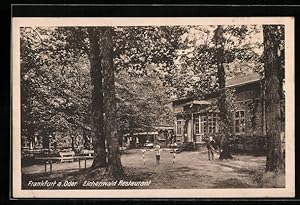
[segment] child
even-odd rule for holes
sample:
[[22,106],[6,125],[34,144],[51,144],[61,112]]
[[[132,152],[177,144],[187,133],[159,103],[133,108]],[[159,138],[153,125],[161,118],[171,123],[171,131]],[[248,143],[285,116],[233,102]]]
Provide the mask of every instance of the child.
[[160,146],[158,145],[157,144],[155,148],[156,154],[156,164],[159,165],[160,157]]

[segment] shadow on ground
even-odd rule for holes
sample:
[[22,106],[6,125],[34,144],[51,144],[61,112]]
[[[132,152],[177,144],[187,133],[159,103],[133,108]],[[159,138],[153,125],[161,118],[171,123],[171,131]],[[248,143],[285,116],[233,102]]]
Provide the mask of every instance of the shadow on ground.
[[[162,188],[167,189],[188,189],[243,188],[269,188],[284,187],[285,183],[284,178],[284,172],[278,175],[273,173],[264,173],[265,163],[266,158],[263,156],[253,156],[243,155],[235,156],[235,160],[218,160],[208,161],[206,152],[183,152],[176,155],[175,163],[173,163],[173,154],[166,151],[161,153],[161,160],[158,166],[155,161],[155,152],[146,152],[144,157],[145,164],[142,157],[142,152],[139,150],[130,150],[128,154],[122,155],[122,163],[124,167],[125,174],[116,179],[109,175],[104,168],[95,170],[88,169],[78,170],[75,166],[72,170],[69,163],[69,170],[61,170],[51,173],[43,173],[42,167],[40,171],[35,167],[35,173],[30,173],[30,167],[26,167],[26,173],[22,174],[23,189],[37,189],[37,188],[28,186],[28,181],[55,181],[59,182],[72,181],[78,182],[78,186],[72,187],[37,187],[40,189],[100,189],[133,189],[137,188],[141,189],[145,188],[150,189]],[[131,181],[135,182],[140,181],[151,181],[148,186],[138,186],[90,187],[83,187],[84,181],[107,182],[116,180]]]

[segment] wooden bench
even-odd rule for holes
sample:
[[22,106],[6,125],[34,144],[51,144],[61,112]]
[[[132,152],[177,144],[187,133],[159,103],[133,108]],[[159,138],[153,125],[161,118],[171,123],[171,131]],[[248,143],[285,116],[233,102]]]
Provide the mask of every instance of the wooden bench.
[[93,156],[94,156],[94,150],[82,150],[81,154],[79,155],[82,156],[90,156],[88,157]]
[[73,162],[74,160],[75,153],[74,151],[71,151],[67,152],[60,152],[59,154],[61,158],[61,161],[62,163],[67,161],[69,162]]

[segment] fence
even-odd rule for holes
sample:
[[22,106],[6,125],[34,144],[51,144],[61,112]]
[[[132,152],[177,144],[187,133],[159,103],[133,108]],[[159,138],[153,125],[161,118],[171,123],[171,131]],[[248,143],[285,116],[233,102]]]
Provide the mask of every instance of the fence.
[[[169,152],[169,153],[171,157],[172,163],[174,164],[176,160],[176,151],[178,150],[174,149],[169,149],[165,148],[167,149],[159,149],[161,153],[162,152]],[[148,153],[154,152],[153,154],[153,158],[154,158],[156,154],[156,150],[154,149],[143,149],[141,150],[142,154],[142,159],[145,166],[146,164],[146,162],[145,153],[150,152]]]

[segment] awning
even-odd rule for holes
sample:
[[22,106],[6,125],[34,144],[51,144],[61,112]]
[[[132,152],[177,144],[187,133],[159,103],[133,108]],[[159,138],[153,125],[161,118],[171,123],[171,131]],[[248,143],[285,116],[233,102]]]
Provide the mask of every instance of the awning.
[[211,106],[207,106],[204,108],[193,110],[189,109],[191,110],[184,111],[179,113],[176,113],[176,116],[185,116],[187,117],[192,115],[190,114],[200,114],[205,113],[216,112],[216,113],[220,112],[219,108],[215,105],[209,105]]
[[174,126],[172,125],[154,125],[154,128],[158,130],[170,130],[174,129]]
[[212,103],[210,101],[204,100],[195,100],[191,101],[187,103],[181,105],[179,106],[193,105],[209,105]]
[[[143,135],[158,135],[158,132],[156,131],[154,132],[141,132],[133,133],[134,136]],[[122,136],[131,136],[129,135],[131,134],[127,133]]]

